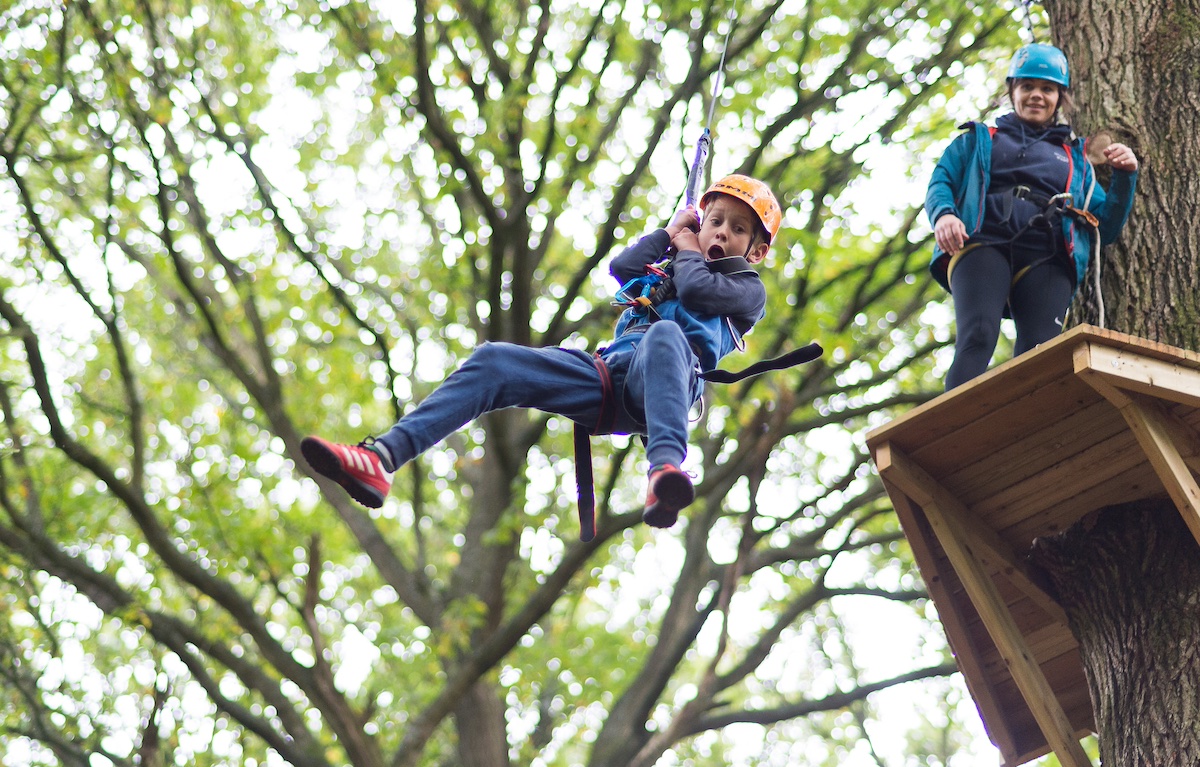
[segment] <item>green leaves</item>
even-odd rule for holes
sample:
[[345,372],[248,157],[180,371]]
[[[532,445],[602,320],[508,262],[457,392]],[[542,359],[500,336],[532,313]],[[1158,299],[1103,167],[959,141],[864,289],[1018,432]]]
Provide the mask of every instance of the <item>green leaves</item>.
[[[934,372],[947,332],[931,315],[921,163],[958,121],[960,78],[989,47],[1012,42],[1004,10],[985,4],[740,4],[715,115],[712,175],[741,171],[768,180],[785,205],[785,225],[762,273],[770,294],[766,316],[731,369],[819,339],[828,352],[818,363],[707,392],[688,461],[701,495],[675,530],[654,533],[639,524],[646,461],[636,438],[593,439],[602,534],[592,546],[577,543],[570,422],[533,412],[501,412],[469,424],[398,473],[387,504],[368,513],[316,478],[297,450],[305,433],[351,442],[385,430],[485,340],[595,348],[607,340],[615,317],[606,258],[671,216],[707,109],[728,19],[723,8],[684,3],[543,5],[106,2],[21,5],[0,14],[0,210],[0,404],[4,405],[0,476],[5,652],[27,670],[40,644],[70,641],[91,659],[88,673],[51,692],[10,674],[0,690],[15,706],[0,741],[46,763],[56,740],[121,764],[149,741],[178,762],[231,765],[273,759],[309,764],[649,764],[669,752],[700,764],[745,761],[741,731],[845,753],[885,715],[870,704],[876,689],[949,671],[936,652],[883,677],[828,647],[831,635],[850,646],[862,600],[922,605],[919,579],[861,445],[865,430],[941,389]],[[96,620],[84,635],[60,612],[38,613],[34,604],[89,604]],[[828,684],[785,661],[825,652]],[[69,707],[73,728],[37,729]],[[104,680],[108,696],[88,695],[80,680]],[[105,722],[104,737],[87,735],[82,718]],[[762,765],[790,757],[764,744]]]

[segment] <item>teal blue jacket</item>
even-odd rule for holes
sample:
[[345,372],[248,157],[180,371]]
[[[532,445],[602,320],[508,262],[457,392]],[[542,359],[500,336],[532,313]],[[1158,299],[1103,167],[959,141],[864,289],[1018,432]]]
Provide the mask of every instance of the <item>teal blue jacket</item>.
[[[980,231],[991,174],[992,129],[982,123],[971,122],[961,126],[965,131],[951,143],[936,166],[927,190],[925,211],[932,226],[942,215],[953,214],[963,221],[969,237]],[[1085,139],[1077,138],[1065,146],[1070,167],[1066,191],[1072,194],[1074,207],[1089,211],[1099,220],[1096,230],[1072,216],[1062,216],[1064,238],[1076,264],[1076,287],[1083,281],[1094,245],[1094,237],[1098,234],[1102,245],[1112,242],[1120,233],[1132,207],[1137,173],[1115,170],[1108,190],[1097,184],[1094,168],[1084,155]],[[935,279],[948,290],[947,275],[949,256],[935,245],[930,269]]]

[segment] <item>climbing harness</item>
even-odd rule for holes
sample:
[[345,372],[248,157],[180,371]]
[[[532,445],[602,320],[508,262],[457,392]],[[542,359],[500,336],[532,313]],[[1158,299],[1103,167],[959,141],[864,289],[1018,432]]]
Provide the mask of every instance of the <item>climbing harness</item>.
[[[1049,197],[1032,192],[1028,186],[1019,185],[1011,189],[1011,195],[1006,200],[1004,219],[1008,220],[1013,202],[1018,199],[1027,200],[1042,209],[1029,218],[1016,232],[1006,244],[1010,260],[1012,256],[1012,246],[1024,234],[1035,227],[1043,229],[1053,238],[1056,234],[1055,226],[1058,218],[1072,210],[1073,195],[1068,192],[1059,193]],[[1011,285],[1015,286],[1027,273],[1036,267],[1053,261],[1059,257],[1057,253],[1037,260],[1023,267],[1012,276]]]
[[576,423],[573,432],[573,440],[575,456],[575,476],[577,488],[577,504],[580,529],[580,539],[584,542],[590,542],[596,534],[595,518],[594,476],[591,453],[590,436],[613,433],[617,412],[615,390],[610,370],[598,351],[591,358],[600,379],[602,395],[600,410],[596,426],[589,430]]
[[[656,307],[676,296],[676,292],[672,271],[672,258],[668,258],[646,266],[646,274],[629,281],[616,292],[613,306],[628,307],[636,316],[643,317],[653,312],[657,316]],[[728,257],[706,261],[708,268],[713,272],[727,276],[743,272],[754,272],[753,267],[744,256],[726,256]]]
[[[1072,194],[1066,191],[1049,197],[1032,191],[1028,186],[1018,185],[1010,189],[1010,195],[1005,197],[1000,216],[1002,220],[1009,220],[1013,203],[1018,199],[1027,200],[1042,209],[1031,217],[1005,242],[987,244],[988,246],[1002,248],[1012,258],[1011,249],[1015,242],[1024,234],[1035,227],[1044,228],[1053,233],[1056,217],[1065,215],[1094,230],[1098,227],[1098,219],[1089,211],[1075,206]],[[976,243],[966,246],[951,257],[947,267],[947,284],[951,279],[953,270],[965,255],[984,245]],[[1015,286],[1031,269],[1060,257],[1056,254],[1038,260],[1024,267],[1012,275],[1011,285]]]
[[617,291],[613,305],[629,307],[636,314],[643,316],[665,301],[675,296],[675,288],[672,275],[668,271],[671,259],[665,259],[656,263],[647,265],[645,275],[630,280]]
[[[1076,225],[1087,227],[1092,231],[1092,250],[1089,263],[1095,262],[1095,277],[1094,288],[1097,302],[1099,327],[1104,328],[1105,313],[1100,284],[1100,238],[1098,229],[1099,221],[1088,209],[1096,183],[1094,174],[1082,207],[1075,207],[1072,193],[1064,192],[1048,197],[1031,191],[1026,185],[1011,188],[1011,196],[1001,210],[1005,221],[1010,217],[1013,199],[1022,199],[1032,202],[1041,208],[1040,212],[1032,216],[1006,243],[970,243],[950,258],[947,266],[946,283],[951,284],[953,270],[963,257],[978,248],[991,247],[1000,251],[1008,259],[1010,271],[1013,266],[1013,246],[1020,236],[1035,226],[1043,225],[1051,232],[1056,231],[1055,216],[1066,216],[1072,218]],[[1074,259],[1067,249],[1036,260],[1013,273],[1010,283],[1010,290],[1034,268],[1061,258],[1067,259],[1065,266],[1074,272]]]

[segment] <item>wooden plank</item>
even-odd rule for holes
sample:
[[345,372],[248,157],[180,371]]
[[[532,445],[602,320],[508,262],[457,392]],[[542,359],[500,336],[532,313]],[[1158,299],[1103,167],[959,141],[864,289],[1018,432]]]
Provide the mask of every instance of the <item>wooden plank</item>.
[[[1068,628],[1055,624],[1049,624],[1034,630],[1021,626],[1019,621],[1014,620],[1021,632],[1027,646],[1040,665],[1045,666],[1049,659],[1056,658],[1072,652],[1078,652],[1078,642]],[[979,659],[984,672],[990,677],[994,677],[1005,668],[1003,657],[995,647],[988,647]],[[973,633],[987,630],[981,620],[972,622],[968,628]],[[1084,681],[1082,667],[1076,673],[1080,680]],[[1059,687],[1047,675],[1052,687]]]
[[[1157,477],[1147,462],[1143,460],[1121,473],[1094,485],[1089,485],[1070,497],[1057,499],[1052,505],[1043,505],[1032,511],[1025,509],[1023,515],[1012,520],[1009,527],[1000,527],[997,532],[1007,541],[1032,541],[1038,537],[1055,534],[1070,527],[1091,512],[1103,507],[1165,494]],[[1140,450],[1131,439],[1131,450]]]
[[[1077,649],[1041,661],[1040,666],[1043,674],[1056,692],[1056,696],[1067,713],[1075,732],[1081,737],[1094,730],[1095,724],[1088,686],[1084,677],[1081,656]],[[1006,682],[1001,692],[1008,700],[1019,699],[1020,694],[1013,680],[1006,676]]]
[[[1200,543],[1200,489],[1192,472],[1200,442],[1193,430],[1169,413],[1158,401],[1159,395],[1178,403],[1182,386],[1195,392],[1188,391],[1184,405],[1200,406],[1200,372],[1153,360],[1133,359],[1090,344],[1074,352],[1073,362],[1077,375],[1091,385],[1120,411],[1142,448],[1155,472],[1196,540]],[[1154,396],[1146,396],[1147,388]]]
[[[1069,627],[1061,621],[1056,619],[1037,602],[1031,599],[1007,577],[994,578],[998,590],[1010,614],[1025,634],[1040,631],[1049,627],[1055,627],[1070,635]],[[949,585],[952,596],[957,604],[969,604],[969,599],[961,582],[956,577]],[[939,566],[953,573],[952,565],[944,555],[939,560]],[[971,625],[974,629],[979,622],[976,615]]]
[[[961,514],[940,504],[954,500],[902,452],[887,444],[876,449],[876,462],[881,475],[889,472],[889,479],[920,504],[934,532],[967,590],[1029,708],[1055,754],[1065,767],[1092,767],[1074,732],[1074,728],[1008,612],[987,569],[978,559],[971,546],[978,543],[976,536],[962,525]],[[928,496],[929,503],[921,502],[918,494]],[[917,493],[911,492],[906,485],[916,485]]]
[[[1192,472],[1200,472],[1200,436],[1197,432],[1197,427],[1200,423],[1200,412],[1194,406],[1177,403],[1172,410],[1168,410],[1162,405],[1157,406],[1164,417],[1161,421],[1182,460]],[[1090,385],[1121,413],[1130,427],[1125,409],[1141,396],[1143,403],[1160,402],[1157,396],[1147,396],[1123,387],[1110,376],[1098,372],[1093,366],[1098,364],[1096,352],[1090,347],[1082,347],[1074,352],[1073,361],[1078,377]],[[1139,443],[1143,439],[1138,435]]]
[[[1026,437],[968,465],[961,464],[954,471],[938,476],[941,483],[970,505],[973,499],[990,497],[1010,486],[1023,482],[1025,477],[1034,475],[1069,458],[1081,449],[1096,445],[1127,429],[1125,422],[1101,397],[1096,402],[1040,429],[1031,429],[1030,424],[1043,424],[1044,420],[1017,421],[1026,429]],[[920,464],[926,465],[921,459],[913,456]],[[946,446],[952,451],[957,446]]]
[[1006,529],[1037,511],[1065,503],[1093,485],[1100,484],[1145,462],[1145,458],[1132,435],[1125,432],[1096,445],[1082,449],[1077,453],[1037,474],[1024,477],[1020,483],[977,500],[972,497],[971,508],[994,529]]
[[1079,325],[1041,345],[1036,350],[1007,361],[972,381],[907,412],[868,433],[866,439],[868,445],[890,441],[914,453],[917,447],[953,431],[993,411],[1022,392],[1034,391],[1063,376],[1072,366],[1066,361],[1080,344],[1110,349],[1200,371],[1200,354],[1125,334],[1088,325]]
[[1196,540],[1200,543],[1200,487],[1186,462],[1176,446],[1174,434],[1189,431],[1187,427],[1172,418],[1154,400],[1146,400],[1140,395],[1132,394],[1121,410],[1176,507]]
[[[1080,675],[1079,683],[1068,687],[1055,686],[1058,695],[1058,699],[1074,728],[1074,734],[1077,740],[1093,733],[1095,729],[1094,715],[1089,690],[1082,676],[1082,661],[1077,653],[1070,653],[1043,662],[1041,668],[1048,680],[1066,678],[1073,670]],[[1023,764],[1046,754],[1050,750],[1035,721],[1029,720],[1013,732],[1019,749],[1015,759],[1005,764]],[[1015,703],[1021,700],[1019,690],[1010,678],[1001,695]]]
[[[951,588],[959,582],[951,567],[941,568],[936,539],[922,511],[899,489],[881,477],[901,523],[930,595],[938,609],[938,615],[957,663],[992,741],[1002,755],[1015,756],[1017,751],[1010,723],[1013,708],[999,704],[994,684],[981,666],[982,648],[967,629],[968,616],[964,612],[975,613],[969,601],[965,599],[966,612],[951,594]],[[990,646],[990,637],[985,643]]]
[[1074,354],[1075,372],[1083,378],[1085,370],[1091,379],[1100,378],[1115,388],[1151,396],[1194,407],[1200,407],[1200,371],[1183,359],[1177,362],[1165,361],[1107,347],[1098,343],[1093,342],[1085,344],[1086,354]]
[[911,451],[971,424],[1020,397],[1052,384],[1063,377],[1063,360],[1069,358],[1074,337],[1079,331],[1075,329],[1041,345],[1036,353],[1021,355],[946,393],[907,412],[868,433],[866,439],[868,446],[889,441]]
[[[1090,403],[1080,403],[1080,398],[1100,403],[1103,399],[1090,388],[1070,376],[1060,375],[1036,389],[1027,391],[985,414],[961,423],[959,428],[936,439],[914,444],[906,452],[930,473],[940,478],[947,472],[987,461],[994,455],[1030,439],[1032,426],[1038,429],[1048,429],[1051,433],[1058,422],[1075,414],[1078,409]],[[901,440],[894,443],[906,447]]]
[[1117,350],[1127,351],[1143,357],[1179,364],[1200,369],[1200,353],[1183,349],[1159,342],[1115,331],[1082,324],[1062,335],[1073,335],[1077,340]]
[[[972,548],[975,558],[991,571],[998,573],[1007,579],[1055,621],[1065,626],[1067,619],[1062,609],[1041,585],[1039,576],[991,529],[979,522],[977,516],[951,496],[921,467],[900,450],[888,444],[876,448],[875,461],[880,475],[884,476],[924,509],[937,504],[944,513],[955,516],[956,527],[961,528],[965,536],[961,541]],[[927,511],[926,517],[941,541],[941,535]]]

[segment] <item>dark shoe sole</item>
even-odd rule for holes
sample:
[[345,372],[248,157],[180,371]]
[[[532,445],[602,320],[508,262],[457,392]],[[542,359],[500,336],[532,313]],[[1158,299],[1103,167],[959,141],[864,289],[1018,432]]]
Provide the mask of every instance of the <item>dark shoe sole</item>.
[[694,488],[690,480],[685,474],[676,472],[664,472],[654,479],[653,493],[657,501],[643,510],[643,520],[647,525],[658,528],[668,528],[674,525],[678,519],[679,511],[692,503],[695,497]]
[[301,453],[313,469],[341,485],[355,501],[368,508],[376,509],[381,508],[384,502],[384,497],[372,488],[364,485],[345,472],[340,459],[323,441],[307,437],[301,441]]

